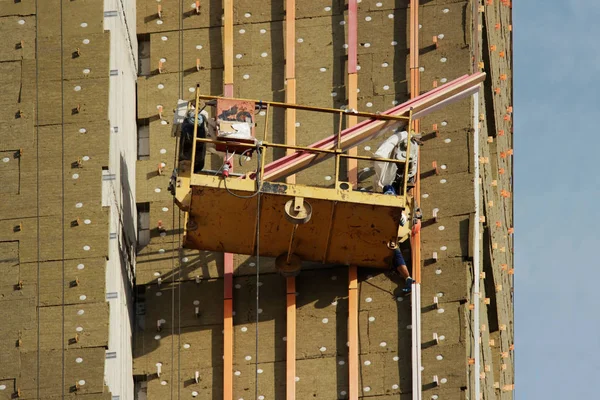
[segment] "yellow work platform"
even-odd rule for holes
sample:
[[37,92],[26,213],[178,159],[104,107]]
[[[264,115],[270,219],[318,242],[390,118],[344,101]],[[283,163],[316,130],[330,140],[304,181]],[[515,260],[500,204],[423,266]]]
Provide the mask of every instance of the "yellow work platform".
[[[213,96],[201,96],[197,87],[195,105],[187,105],[186,134],[180,142],[181,151],[177,169],[174,173],[171,190],[179,207],[186,213],[184,247],[202,250],[275,257],[278,270],[287,275],[298,274],[303,261],[382,268],[390,267],[391,249],[408,238],[412,221],[411,212],[413,200],[407,189],[408,163],[402,160],[370,157],[344,154],[344,146],[352,147],[378,133],[390,124],[410,126],[412,110],[408,117],[365,113],[353,111],[353,115],[369,118],[368,121],[343,131],[341,122],[338,133],[307,147],[268,142],[266,128],[261,141],[255,137],[256,110],[266,106],[265,128],[267,127],[271,107],[291,108],[338,114],[342,120],[344,111],[291,104],[240,99],[225,99]],[[350,183],[338,180],[340,167],[343,158],[351,158],[400,164],[404,171],[404,179],[400,184],[401,196],[353,190]],[[335,157],[334,187],[326,188],[279,182],[275,181],[328,158]],[[196,157],[202,157],[206,143],[212,143],[218,151],[224,152],[224,164],[219,171],[203,171],[204,162],[196,164]],[[256,155],[257,163],[256,170],[244,177],[228,175],[235,152],[240,156]],[[267,148],[281,148],[296,152],[265,166],[263,157]],[[208,100],[201,109],[212,106],[213,117],[206,111],[199,117],[200,100]],[[193,120],[193,137],[188,133]],[[409,132],[407,154],[410,154],[410,136]]]
[[[252,255],[256,254],[257,236],[260,256],[277,257],[291,253],[303,261],[385,268],[390,265],[391,250],[388,246],[401,240],[409,234],[409,222],[401,228],[400,223],[403,208],[408,213],[403,196],[395,196],[352,190],[347,182],[338,182],[337,188],[322,188],[295,184],[263,182],[260,191],[260,210],[259,214],[257,197],[243,198],[234,196],[250,196],[256,193],[256,184],[255,180],[199,174],[194,174],[189,178],[182,178],[177,193],[177,202],[182,209],[188,212],[184,243],[185,247],[214,251]],[[312,211],[309,222],[294,224],[286,212],[286,203],[292,203],[299,200]]]

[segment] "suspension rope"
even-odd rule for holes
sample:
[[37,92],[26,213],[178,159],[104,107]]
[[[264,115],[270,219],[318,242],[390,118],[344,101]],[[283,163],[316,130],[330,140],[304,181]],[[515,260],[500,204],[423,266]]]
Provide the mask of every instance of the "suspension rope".
[[255,325],[255,399],[258,399],[259,386],[258,383],[258,366],[259,360],[258,356],[259,348],[259,322],[260,288],[260,283],[259,279],[260,275],[260,228],[261,206],[261,194],[262,184],[260,180],[261,152],[259,148],[257,160],[258,161],[257,176],[257,184],[258,188],[257,193],[256,233],[256,289],[255,320],[256,318]]

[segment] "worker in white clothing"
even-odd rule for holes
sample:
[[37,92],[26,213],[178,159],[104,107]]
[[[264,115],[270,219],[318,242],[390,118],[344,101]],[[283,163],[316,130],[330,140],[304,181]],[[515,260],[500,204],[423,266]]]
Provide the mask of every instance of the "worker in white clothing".
[[[400,194],[403,187],[404,169],[402,163],[398,169],[398,164],[390,162],[378,161],[374,161],[375,177],[374,186],[376,190],[381,191],[386,194]],[[406,161],[407,157],[408,139],[408,135],[407,131],[396,130],[392,136],[391,136],[382,143],[374,154],[377,157],[392,159],[396,159],[400,161]],[[418,139],[412,136],[411,141],[409,161],[408,178],[409,185],[413,182],[417,172],[418,160],[418,146],[420,143]]]

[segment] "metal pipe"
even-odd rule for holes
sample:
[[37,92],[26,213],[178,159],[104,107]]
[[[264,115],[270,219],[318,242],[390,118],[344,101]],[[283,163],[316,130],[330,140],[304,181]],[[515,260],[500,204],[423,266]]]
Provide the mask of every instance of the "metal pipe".
[[343,118],[343,114],[341,111],[339,114],[339,118],[337,135],[336,152],[337,152],[335,162],[335,187],[337,187],[339,182],[339,174],[340,166],[341,158],[340,160],[341,148],[341,137]]
[[[416,323],[416,333],[415,333],[418,345],[416,346],[417,368],[417,384],[419,389],[423,388],[422,387],[422,374],[421,370],[422,364],[422,354],[421,337],[422,339],[421,330],[421,296],[420,283],[418,282],[414,284],[415,299]],[[418,390],[418,399],[422,400],[422,390]]]
[[[311,152],[315,149],[313,148],[304,146],[290,145],[286,145],[274,143],[264,143],[262,144],[266,147],[272,147],[289,149],[293,149],[303,151]],[[320,149],[315,153],[326,153],[333,154],[337,153],[337,150],[333,149],[332,150],[326,149]]]
[[353,155],[341,153],[340,157],[344,158],[365,160],[383,162],[389,162],[399,164],[403,164],[407,161],[403,160],[384,158],[378,158],[367,156],[363,156]]
[[[406,160],[404,168],[403,187],[403,195],[407,195],[408,177],[408,172],[410,163],[410,159],[411,137],[411,133],[410,128],[407,132],[407,149]],[[417,160],[413,160],[414,163]]]
[[[403,190],[402,195],[405,196],[407,195],[408,177],[408,172],[410,163],[411,137],[411,122],[409,122],[409,128],[407,131],[407,142],[406,157],[406,161],[404,167],[403,186]],[[412,109],[410,115],[412,121]],[[413,160],[413,162],[418,162],[417,160]]]
[[[287,108],[299,110],[320,112],[337,114],[341,113],[361,117],[369,118],[379,120],[407,121],[409,117],[398,115],[380,114],[346,110],[341,110],[336,108],[332,108],[309,106],[290,103],[269,101],[250,99],[246,99],[236,98],[236,100],[248,102],[263,103],[261,104],[270,105],[274,107]],[[199,99],[206,100],[213,100],[226,99],[220,96],[200,95]]]
[[[411,354],[412,364],[411,368],[412,372],[412,384],[413,400],[419,400],[419,393],[421,389],[418,384],[419,381],[417,373],[417,368],[416,361],[418,357],[416,344],[417,340],[417,328],[416,303],[417,299],[415,290],[411,290],[411,295],[411,344],[412,342],[411,350]],[[417,285],[413,284],[413,289]]]
[[268,128],[270,112],[270,105],[267,105],[266,113],[265,118],[265,123],[263,135],[263,141],[266,141],[267,139],[268,132]]
[[[351,155],[342,153],[335,149],[331,150],[302,146],[295,146],[266,142],[262,142],[262,146],[265,148],[271,147],[297,150],[312,153],[321,153],[334,154],[338,153],[340,157],[353,159],[357,159],[373,161],[397,163],[398,164],[404,164],[406,161],[394,159],[365,156]],[[225,143],[222,141],[204,138],[197,138],[196,141],[206,143],[221,144]],[[235,142],[235,146],[249,148],[256,148],[256,145],[251,143]]]

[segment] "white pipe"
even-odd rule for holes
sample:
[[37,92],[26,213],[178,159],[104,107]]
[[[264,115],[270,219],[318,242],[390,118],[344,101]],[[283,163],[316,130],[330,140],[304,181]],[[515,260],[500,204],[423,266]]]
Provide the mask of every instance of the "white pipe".
[[416,315],[415,310],[417,309],[416,298],[416,292],[414,288],[417,284],[413,284],[413,290],[411,290],[411,338],[412,345],[411,346],[411,353],[412,385],[412,396],[413,400],[419,400],[419,396],[420,390],[419,385],[417,361],[418,356],[417,353],[417,326]]
[[411,315],[412,331],[411,329],[412,339],[411,353],[412,361],[412,380],[413,400],[422,400],[422,375],[421,368],[422,364],[421,359],[421,317],[420,284],[413,282],[411,294]]
[[479,167],[479,93],[473,94],[474,110],[473,116],[474,132],[474,141],[473,139],[475,175],[473,180],[474,186],[475,214],[473,232],[473,257],[474,279],[473,297],[474,309],[473,321],[474,329],[474,368],[475,374],[474,381],[474,394],[473,399],[480,399],[480,385],[480,317],[479,313],[480,297],[480,231],[479,227],[480,213],[480,185],[479,180],[480,176]]
[[421,354],[422,350],[421,335],[421,298],[420,283],[416,283],[414,286],[415,292],[416,308],[415,310],[417,326],[416,333],[417,368],[417,374],[418,400],[422,400],[422,358]]

